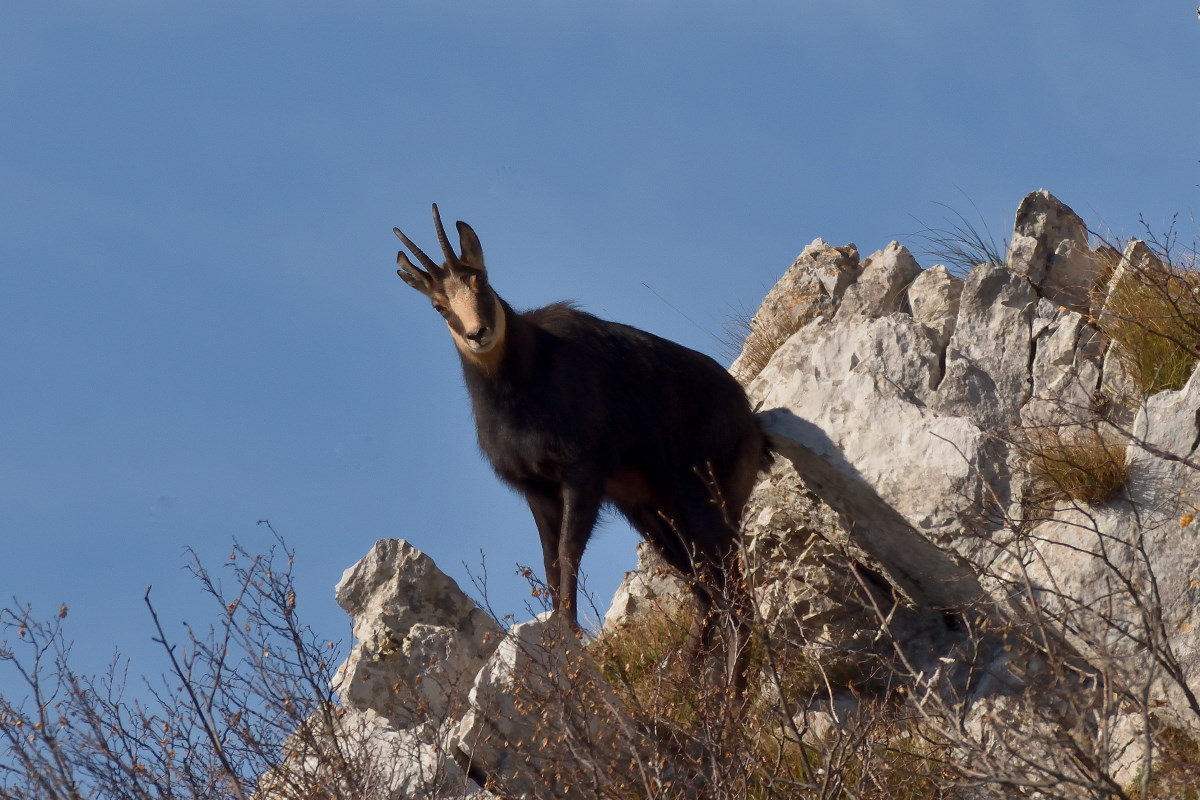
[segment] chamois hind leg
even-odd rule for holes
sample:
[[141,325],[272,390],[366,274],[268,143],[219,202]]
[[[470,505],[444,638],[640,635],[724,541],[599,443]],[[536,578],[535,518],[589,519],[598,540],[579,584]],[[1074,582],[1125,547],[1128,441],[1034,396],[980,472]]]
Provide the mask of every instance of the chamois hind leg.
[[690,624],[682,653],[687,664],[698,665],[711,659],[717,644],[714,640],[720,622],[724,622],[726,633],[724,638],[726,679],[740,690],[745,687],[750,621],[748,595],[740,566],[739,537],[737,530],[728,523],[723,505],[714,501],[706,486],[697,481],[689,498],[677,503],[673,513],[643,507],[621,507],[622,511],[653,545],[666,562],[687,579],[696,604],[696,612]]
[[713,509],[719,513],[724,529],[716,554],[721,578],[721,596],[725,622],[726,667],[735,689],[744,693],[749,676],[750,645],[754,620],[753,596],[748,577],[744,569],[741,530],[741,519],[750,496],[757,482],[759,470],[763,463],[762,439],[756,437],[742,448],[741,454],[731,470],[720,477],[709,471],[709,487],[712,492]]
[[749,679],[750,653],[753,619],[752,595],[741,566],[741,554],[735,551],[726,556],[724,576],[722,616],[725,622],[724,646],[726,674],[732,685],[739,693],[744,693]]
[[667,514],[638,508],[634,513],[627,514],[667,564],[673,568],[687,581],[696,606],[694,616],[690,624],[682,651],[686,662],[698,663],[704,653],[711,645],[711,621],[713,617],[714,599],[712,583],[706,575],[695,547],[687,538],[679,522]]
[[716,655],[718,631],[724,631],[720,643],[724,652],[725,677],[740,693],[746,686],[752,612],[749,591],[741,565],[740,538],[737,529],[730,526],[723,510],[711,503],[695,506],[692,511],[684,516],[684,523],[694,545],[694,551],[690,553],[693,590],[698,602],[698,614],[689,636],[688,649],[694,658]]

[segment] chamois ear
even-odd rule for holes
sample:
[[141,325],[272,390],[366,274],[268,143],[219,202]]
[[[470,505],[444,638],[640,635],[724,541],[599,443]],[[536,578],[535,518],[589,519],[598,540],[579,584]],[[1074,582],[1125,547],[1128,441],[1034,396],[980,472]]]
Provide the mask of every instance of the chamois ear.
[[465,266],[486,274],[482,249],[478,237],[470,226],[461,220],[455,223],[460,235],[460,249],[461,255],[460,260]]

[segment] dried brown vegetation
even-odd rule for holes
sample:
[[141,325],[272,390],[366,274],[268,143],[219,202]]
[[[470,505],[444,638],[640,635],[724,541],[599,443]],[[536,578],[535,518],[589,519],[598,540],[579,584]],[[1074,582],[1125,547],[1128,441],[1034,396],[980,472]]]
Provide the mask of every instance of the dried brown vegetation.
[[[152,626],[169,664],[166,674],[144,686],[129,682],[129,665],[117,659],[103,676],[82,675],[73,668],[65,619],[60,616],[49,621],[38,619],[28,607],[0,611],[0,663],[20,676],[26,690],[25,698],[0,697],[0,797],[13,800],[78,800],[82,798],[184,800],[263,797],[255,789],[263,776],[274,774],[269,796],[283,800],[382,797],[383,771],[353,734],[340,728],[341,711],[331,688],[338,654],[334,644],[321,640],[299,622],[291,576],[292,554],[281,542],[265,554],[254,555],[235,545],[223,572],[233,591],[222,590],[220,581],[192,557],[188,570],[214,602],[215,622],[206,630],[184,626],[182,642],[167,635],[146,591]],[[278,769],[288,761],[319,764],[311,773]]]
[[1025,467],[1032,479],[1026,502],[1033,508],[1049,514],[1061,502],[1075,502],[1096,505],[1105,503],[1116,497],[1130,476],[1126,439],[1100,421],[1094,421],[1088,424],[1032,427],[1021,430],[1014,440],[1025,462]]
[[[803,312],[798,314],[775,315],[759,319],[740,314],[727,326],[726,333],[727,350],[738,357],[735,375],[742,383],[746,383],[762,371],[782,344],[809,319]],[[806,301],[802,298],[795,301],[798,306]]]
[[1164,390],[1181,388],[1193,372],[1200,354],[1200,273],[1196,269],[1195,252],[1177,256],[1175,252],[1173,228],[1161,237],[1151,236],[1149,242],[1134,241],[1119,255],[1111,247],[1101,251],[1108,254],[1109,263],[1104,280],[1098,284],[1094,306],[1100,309],[1095,321],[1113,343],[1116,354],[1143,398]]

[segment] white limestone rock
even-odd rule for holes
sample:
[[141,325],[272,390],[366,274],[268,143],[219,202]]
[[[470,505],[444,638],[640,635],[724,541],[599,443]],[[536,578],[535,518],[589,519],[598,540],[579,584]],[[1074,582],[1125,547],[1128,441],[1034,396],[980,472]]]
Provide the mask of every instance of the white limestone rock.
[[875,253],[863,260],[860,272],[853,284],[846,288],[838,308],[838,315],[855,315],[871,317],[879,317],[895,312],[909,312],[909,308],[906,295],[907,289],[923,270],[908,250],[894,240],[883,250]]
[[1028,280],[1000,266],[985,264],[974,269],[964,282],[955,329],[946,350],[944,378],[933,406],[939,414],[967,417],[982,429],[1005,430],[1016,421],[1018,411],[1030,395],[1031,387],[1028,369],[1032,342],[1031,322],[1039,300],[1036,289]]
[[[931,329],[900,313],[888,317],[847,322],[817,320],[800,330],[776,354],[764,372],[748,386],[748,394],[756,408],[775,409],[774,429],[792,438],[856,480],[866,481],[883,501],[902,514],[912,526],[935,538],[958,530],[961,507],[980,495],[977,470],[982,433],[967,417],[940,414],[932,407],[943,383],[937,356],[937,341]],[[781,416],[795,421],[787,426]]]
[[933,331],[939,344],[939,352],[943,352],[953,333],[957,319],[963,283],[961,279],[951,275],[944,265],[936,265],[921,272],[908,288],[907,298],[914,321],[925,325]]
[[425,555],[404,540],[379,540],[363,559],[345,572],[335,591],[336,600],[353,619],[356,643],[334,679],[345,708],[342,727],[353,732],[352,740],[372,752],[371,762],[387,770],[390,797],[484,800],[493,796],[481,790],[447,755],[451,734],[464,711],[473,679],[503,637],[502,628]]
[[649,776],[639,766],[643,750],[634,737],[637,726],[625,712],[615,689],[605,681],[570,629],[548,613],[534,620],[514,626],[477,676],[470,694],[470,705],[457,730],[455,738],[456,759],[467,772],[501,796],[569,800],[627,796]]
[[334,593],[339,604],[353,618],[356,643],[337,675],[337,687],[345,705],[355,709],[369,709],[400,728],[428,716],[440,718],[450,713],[456,694],[465,694],[464,682],[468,684],[501,638],[502,628],[433,563],[431,559],[402,539],[381,539],[362,560],[345,572]]
[[1027,196],[1018,208],[1008,254],[1008,268],[1015,274],[1022,275],[1041,288],[1042,295],[1054,303],[1086,314],[1090,306],[1090,296],[1095,282],[1101,271],[1101,265],[1088,245],[1087,226],[1077,214],[1047,191],[1041,190]]
[[1079,313],[1057,306],[1042,298],[1039,302],[1031,323],[1033,357],[1030,365],[1031,397],[1021,410],[1020,423],[1026,426],[1065,425],[1085,422],[1095,416],[1096,395],[1102,390],[1103,342],[1098,330]]
[[637,546],[637,567],[627,573],[616,591],[602,624],[603,630],[610,631],[646,615],[658,617],[671,617],[679,613],[690,593],[684,580],[670,568],[649,543],[642,541]]
[[749,323],[749,332],[741,354],[730,368],[731,373],[744,383],[753,378],[762,367],[777,344],[801,326],[814,319],[831,315],[837,307],[847,287],[853,283],[861,271],[857,249],[851,244],[836,248],[817,238],[805,248],[766,296]]

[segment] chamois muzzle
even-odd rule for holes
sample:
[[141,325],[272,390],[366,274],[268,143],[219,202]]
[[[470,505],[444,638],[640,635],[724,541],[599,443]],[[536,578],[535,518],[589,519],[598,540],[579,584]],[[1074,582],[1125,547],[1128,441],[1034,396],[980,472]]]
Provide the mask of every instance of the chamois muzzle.
[[464,333],[464,338],[470,341],[475,348],[480,349],[486,347],[490,342],[494,332],[493,328],[489,326],[482,326],[474,330]]

